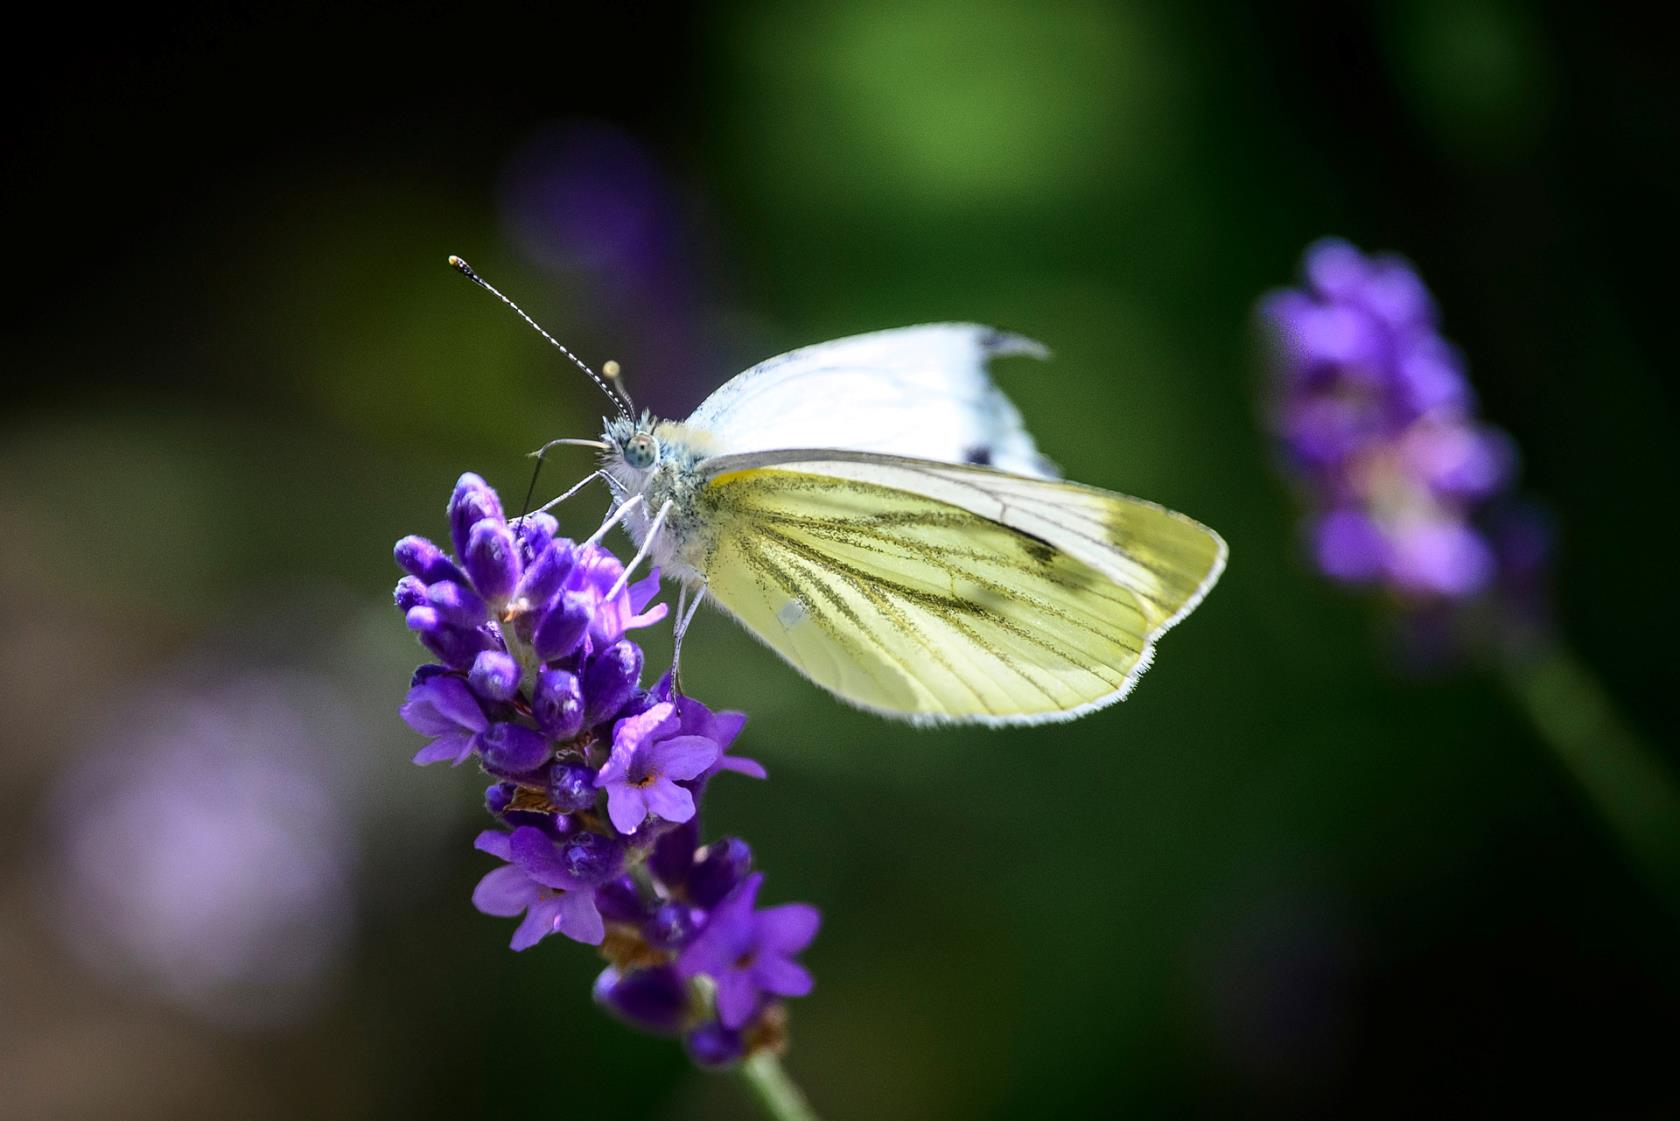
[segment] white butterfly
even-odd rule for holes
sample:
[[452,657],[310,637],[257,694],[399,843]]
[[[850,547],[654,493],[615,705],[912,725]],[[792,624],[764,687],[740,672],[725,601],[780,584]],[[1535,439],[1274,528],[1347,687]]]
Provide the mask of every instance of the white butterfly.
[[638,546],[625,577],[649,557],[683,586],[676,622],[676,650],[701,601],[711,599],[806,677],[852,705],[918,723],[1028,724],[1070,719],[1124,698],[1150,661],[1156,639],[1198,605],[1223,570],[1227,550],[1219,536],[1193,520],[1148,502],[1060,480],[1022,425],[1020,413],[986,375],[993,355],[1047,353],[1030,340],[971,324],[935,324],[867,334],[804,348],[762,363],[728,381],[681,424],[633,414],[626,397],[603,433],[600,476],[613,492],[613,511],[593,540],[621,521]]

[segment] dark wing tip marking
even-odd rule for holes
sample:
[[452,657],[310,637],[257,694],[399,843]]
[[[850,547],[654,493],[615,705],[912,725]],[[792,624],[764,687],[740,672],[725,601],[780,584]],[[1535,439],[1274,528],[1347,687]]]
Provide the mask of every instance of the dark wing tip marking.
[[984,328],[978,340],[983,353],[988,356],[1001,356],[1022,355],[1044,360],[1051,359],[1052,353],[1048,346],[1026,336],[996,328]]

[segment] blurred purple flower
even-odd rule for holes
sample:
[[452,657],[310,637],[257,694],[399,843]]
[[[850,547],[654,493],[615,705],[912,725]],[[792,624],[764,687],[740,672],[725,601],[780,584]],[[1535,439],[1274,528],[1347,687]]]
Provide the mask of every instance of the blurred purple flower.
[[704,206],[674,173],[662,152],[646,139],[604,121],[572,118],[537,128],[507,159],[500,173],[498,208],[506,238],[525,258],[573,287],[573,301],[588,301],[592,324],[632,335],[628,353],[616,356],[628,361],[633,382],[640,368],[658,372],[658,392],[681,397],[708,389],[702,373],[716,348],[695,312],[717,289],[703,273],[708,260],[702,228],[693,218]]
[[594,987],[595,998],[604,1007],[626,1023],[654,1034],[675,1035],[691,1017],[691,995],[688,981],[669,965],[659,965],[625,972],[610,966],[598,977]]
[[740,1059],[745,1051],[745,1042],[741,1032],[726,1027],[718,1022],[711,1022],[702,1025],[689,1033],[684,1040],[686,1051],[697,1065],[704,1068],[724,1067]]
[[[415,757],[416,763],[472,759],[498,779],[485,793],[485,806],[504,828],[481,832],[475,846],[504,862],[482,878],[472,896],[478,910],[500,917],[522,917],[510,944],[520,951],[555,933],[600,947],[611,966],[596,983],[596,999],[619,1019],[657,1034],[683,1035],[696,1063],[720,1066],[759,1048],[779,1046],[780,999],[809,992],[810,976],[791,959],[815,937],[819,913],[805,904],[753,911],[762,877],[750,874],[751,850],[736,838],[700,846],[697,812],[710,779],[725,770],[763,778],[759,763],[725,754],[746,721],[740,713],[716,713],[692,698],[672,695],[668,676],[648,692],[639,686],[645,656],[626,634],[664,618],[656,572],[608,596],[625,570],[608,551],[558,538],[558,524],[545,515],[510,526],[496,495],[476,474],[461,475],[447,510],[456,559],[418,536],[399,541],[395,559],[405,571],[394,600],[423,644],[441,660],[418,669],[399,714],[430,741]],[[727,962],[687,954],[704,945],[740,948]]]
[[793,959],[813,941],[820,921],[817,909],[805,904],[788,904],[755,911],[756,899],[764,877],[755,872],[716,906],[705,929],[693,940],[678,960],[678,970],[687,975],[707,974],[716,980],[719,1018],[725,1027],[739,1029],[754,1019],[764,996],[795,997],[807,995],[813,986],[810,974]]
[[1412,612],[1427,613],[1504,590],[1501,557],[1511,549],[1499,512],[1516,477],[1516,449],[1506,434],[1480,423],[1461,355],[1438,332],[1435,304],[1411,266],[1392,256],[1368,257],[1346,242],[1328,239],[1309,248],[1302,263],[1306,286],[1273,293],[1261,303],[1261,316],[1274,345],[1271,421],[1286,465],[1304,494],[1311,555],[1320,572],[1343,584],[1384,588]]
[[57,925],[89,967],[115,980],[138,985],[219,1024],[249,1028],[294,1021],[327,995],[329,980],[348,947],[355,910],[351,883],[358,850],[340,771],[311,745],[343,739],[343,714],[323,688],[265,680],[181,693],[161,689],[122,713],[127,734],[112,751],[80,759],[64,773],[49,810],[54,854],[49,893],[62,920]]
[[645,283],[660,272],[673,252],[673,202],[654,155],[632,136],[604,122],[578,121],[549,127],[532,136],[510,158],[503,172],[501,207],[509,239],[540,264],[555,270],[583,269],[607,279]]

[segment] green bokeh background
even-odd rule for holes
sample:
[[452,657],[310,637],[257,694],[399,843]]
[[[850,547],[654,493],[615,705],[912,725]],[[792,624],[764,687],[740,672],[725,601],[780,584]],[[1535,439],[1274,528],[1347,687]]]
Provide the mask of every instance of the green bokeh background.
[[[393,715],[417,652],[388,603],[391,541],[408,531],[440,534],[448,486],[470,468],[517,497],[538,443],[593,432],[603,404],[583,380],[441,263],[459,251],[585,357],[623,361],[640,403],[681,415],[731,373],[775,351],[856,331],[949,318],[998,323],[1049,342],[1055,362],[1002,364],[997,374],[1068,476],[1190,511],[1232,543],[1231,570],[1127,704],[1066,726],[1015,732],[915,731],[841,709],[717,616],[701,616],[684,663],[696,696],[752,714],[743,748],[771,768],[772,782],[718,784],[707,829],[749,837],[769,878],[766,898],[820,904],[816,994],[794,1006],[792,1070],[830,1118],[1397,1116],[1475,1112],[1654,1117],[1676,1112],[1677,932],[1491,676],[1403,669],[1367,604],[1326,588],[1301,565],[1291,502],[1259,430],[1252,302],[1290,277],[1302,245],[1329,232],[1412,257],[1436,291],[1492,420],[1511,431],[1560,528],[1559,620],[1633,720],[1679,765],[1667,520],[1679,487],[1671,333],[1673,184],[1657,167],[1679,120],[1669,52],[1639,27],[1571,5],[1416,0],[1381,7],[865,1],[795,5],[732,3],[669,12],[330,7],[133,14],[93,28],[58,13],[10,75],[8,382],[0,440],[6,774],[0,781],[0,1116],[41,1117],[738,1117],[738,1089],[596,1014],[591,952],[566,943],[510,955],[506,925],[471,911],[478,777],[409,768],[413,739]],[[81,972],[34,901],[45,855],[42,791],[111,724],[110,697],[207,662],[228,676],[286,665],[334,675],[362,731],[332,750],[356,757],[369,783],[355,946],[325,1003],[286,1028],[232,1032]],[[637,297],[590,267],[546,268],[522,248],[499,207],[510,159],[536,136],[587,122],[629,138],[659,172],[669,243]]]

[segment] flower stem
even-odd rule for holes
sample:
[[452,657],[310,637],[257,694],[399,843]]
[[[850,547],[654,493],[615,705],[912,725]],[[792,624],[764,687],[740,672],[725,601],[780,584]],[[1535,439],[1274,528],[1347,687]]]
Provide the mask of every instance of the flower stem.
[[1583,790],[1636,867],[1669,910],[1680,920],[1680,790],[1665,760],[1622,719],[1609,695],[1586,664],[1560,643],[1535,653],[1505,661],[1504,681],[1555,756]]
[[518,638],[512,619],[505,619],[498,622],[498,627],[504,646],[521,668],[521,679],[518,691],[523,697],[529,699],[535,695],[537,673],[541,667],[534,651]]
[[802,1092],[788,1075],[775,1054],[769,1051],[762,1051],[752,1055],[738,1065],[738,1073],[766,1117],[774,1121],[818,1121],[817,1116]]

